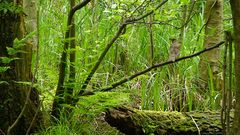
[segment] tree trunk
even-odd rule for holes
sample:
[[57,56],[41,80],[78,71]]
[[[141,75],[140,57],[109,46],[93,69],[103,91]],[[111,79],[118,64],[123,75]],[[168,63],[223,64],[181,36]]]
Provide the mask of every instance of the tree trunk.
[[236,88],[236,93],[235,98],[236,96],[235,110],[234,117],[233,134],[235,135],[239,135],[240,133],[240,7],[240,1],[238,0],[230,0],[232,12],[233,21],[235,37],[235,68]]
[[[69,77],[68,84],[69,82],[69,87],[68,87],[65,95],[65,99],[66,103],[71,105],[72,104],[73,92],[75,85],[76,70],[75,66],[76,52],[76,40],[75,33],[76,35],[75,26],[74,18],[73,16],[70,28],[70,33],[69,37],[73,39],[70,40],[70,62]],[[75,0],[70,0],[70,8],[73,8],[75,5]]]
[[[7,71],[1,71],[0,78],[0,115],[1,116],[0,123],[0,134],[6,133],[9,127],[12,126],[12,130],[7,133],[16,135],[21,134],[26,134],[27,131],[33,132],[40,124],[40,116],[38,112],[39,106],[39,96],[36,90],[30,86],[33,79],[31,70],[32,52],[32,48],[31,44],[24,41],[21,45],[13,43],[16,38],[20,40],[25,37],[26,31],[25,33],[24,15],[22,11],[18,11],[17,9],[21,9],[22,5],[22,1],[18,1],[14,6],[9,7],[10,9],[0,10],[0,55],[1,59],[0,63],[0,67],[8,67]],[[6,4],[13,5],[13,0],[8,0]],[[12,59],[12,61],[7,63],[4,59]],[[23,109],[25,105],[25,108],[22,116],[20,114]],[[30,98],[26,99],[28,94],[30,90]],[[15,10],[12,12],[9,10]],[[18,118],[19,114],[21,117]],[[13,126],[11,125],[16,122]]]
[[[204,47],[206,48],[211,46],[222,41],[223,29],[223,1],[221,0],[208,0],[206,1],[204,17],[205,17],[205,32]],[[201,83],[200,84],[205,93],[208,87],[210,87],[209,82],[212,81],[214,85],[213,89],[218,90],[221,88],[219,78],[218,76],[220,64],[219,65],[220,53],[219,48],[217,48],[202,55],[201,54],[201,58],[199,66]],[[210,74],[212,74],[213,78],[210,77]]]
[[[110,125],[115,127],[122,132],[128,135],[148,135],[152,134],[157,135],[197,135],[204,134],[213,135],[222,134],[222,128],[220,120],[221,116],[220,117],[220,112],[188,112],[184,113],[176,112],[171,112],[151,111],[147,111],[135,110],[123,107],[122,108],[118,108],[106,110],[106,114],[105,119]],[[232,123],[232,118],[231,121]]]
[[[51,115],[56,119],[59,119],[60,117],[60,113],[62,109],[62,104],[66,103],[64,99],[64,94],[65,90],[64,85],[66,73],[67,67],[67,51],[69,47],[70,42],[68,40],[71,35],[70,34],[70,27],[72,23],[73,17],[76,12],[77,11],[81,9],[87,5],[90,1],[91,0],[85,0],[83,1],[77,5],[70,9],[68,16],[67,22],[67,26],[68,28],[65,33],[65,40],[62,54],[61,55],[61,60],[59,66],[60,64],[59,72],[58,83],[56,91],[54,100],[53,102]],[[75,103],[72,103],[75,105],[76,101]]]

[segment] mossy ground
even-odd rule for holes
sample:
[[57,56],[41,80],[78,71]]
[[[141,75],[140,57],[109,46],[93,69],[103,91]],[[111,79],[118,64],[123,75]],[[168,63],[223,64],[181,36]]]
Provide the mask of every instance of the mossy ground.
[[44,130],[39,134],[50,135],[63,135],[67,134],[72,135],[100,135],[98,134],[107,135],[119,135],[123,134],[121,133],[116,129],[107,124],[104,120],[104,111],[108,108],[129,104],[129,93],[124,92],[97,92],[93,95],[85,96],[81,97],[78,103],[76,108],[75,108],[73,116],[70,118],[66,115],[62,115],[60,121],[55,125],[50,126],[46,129],[42,129]]

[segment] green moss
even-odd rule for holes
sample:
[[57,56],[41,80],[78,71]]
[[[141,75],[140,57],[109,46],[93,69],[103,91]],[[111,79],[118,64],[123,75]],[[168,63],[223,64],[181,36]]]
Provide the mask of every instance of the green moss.
[[[168,131],[165,130],[172,130],[180,132],[195,132],[197,129],[194,123],[189,116],[187,116],[179,112],[169,112],[151,111],[144,111],[134,110],[134,112],[132,116],[133,121],[137,124],[135,125],[141,125],[142,129],[146,134],[157,133],[161,132],[163,134]],[[199,113],[199,117],[203,117],[200,115]],[[160,131],[155,131],[157,130],[162,130]]]
[[91,115],[95,115],[102,112],[103,111],[107,108],[123,105],[129,103],[129,93],[115,92],[97,92],[93,95],[89,96],[85,96],[81,97],[77,105],[78,106],[75,111],[76,111],[77,114],[82,114],[82,115],[86,114]]
[[120,131],[118,131],[114,128],[113,128],[104,121],[102,120],[103,118],[102,112],[109,108],[124,105],[129,103],[129,93],[115,92],[97,92],[93,95],[87,96],[82,96],[79,101],[76,108],[75,107],[74,115],[70,118],[64,115],[61,116],[61,118],[57,124],[52,126],[48,127],[48,129],[43,130],[41,134],[54,135],[63,135],[68,134],[72,135],[74,134],[89,135],[108,134],[116,134]]

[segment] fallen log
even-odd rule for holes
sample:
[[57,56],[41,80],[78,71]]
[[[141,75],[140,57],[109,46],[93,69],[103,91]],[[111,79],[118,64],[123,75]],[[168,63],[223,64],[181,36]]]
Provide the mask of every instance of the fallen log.
[[[152,111],[143,111],[135,109],[131,109],[126,107],[120,107],[116,108],[111,108],[106,111],[105,119],[111,126],[115,127],[122,132],[128,135],[185,135],[222,135],[222,129],[220,112],[188,112],[184,113],[178,112],[174,112]],[[232,122],[232,116],[231,118],[231,124]]]

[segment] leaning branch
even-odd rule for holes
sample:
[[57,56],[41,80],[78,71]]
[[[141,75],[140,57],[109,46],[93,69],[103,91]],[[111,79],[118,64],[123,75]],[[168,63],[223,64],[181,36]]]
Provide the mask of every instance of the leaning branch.
[[[118,38],[121,36],[122,32],[126,27],[126,26],[132,22],[138,21],[152,14],[158,9],[165,4],[168,0],[165,0],[162,2],[158,5],[157,5],[155,9],[141,16],[133,18],[127,19],[121,24],[117,32],[110,42],[107,45],[104,50],[101,54],[93,68],[91,70],[83,84],[80,91],[77,95],[78,96],[81,96],[84,92],[87,87],[87,86],[91,80],[91,79],[101,63],[109,50]],[[73,105],[75,105],[78,100],[78,98],[77,96],[74,102]]]
[[150,71],[157,68],[174,63],[187,59],[197,56],[203,53],[211,50],[217,48],[223,44],[224,44],[224,41],[221,42],[211,47],[207,48],[204,49],[196,53],[186,56],[179,58],[175,60],[168,61],[156,64],[142,71],[136,73],[128,77],[124,78],[121,80],[112,84],[111,86],[104,88],[100,89],[100,91],[109,91],[117,87],[118,86],[123,84],[133,79]]
[[81,96],[86,88],[92,77],[98,68],[105,56],[111,47],[114,43],[120,36],[123,30],[125,29],[126,25],[124,24],[120,26],[116,34],[112,39],[107,45],[104,50],[100,56],[98,60],[87,77],[82,87],[81,86],[81,90],[78,94],[78,96]]

